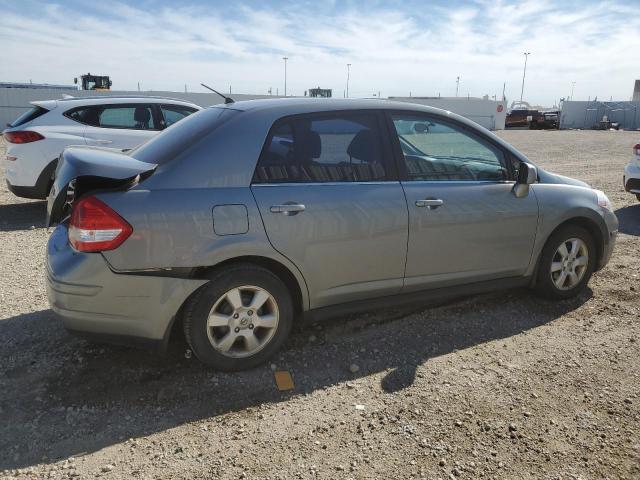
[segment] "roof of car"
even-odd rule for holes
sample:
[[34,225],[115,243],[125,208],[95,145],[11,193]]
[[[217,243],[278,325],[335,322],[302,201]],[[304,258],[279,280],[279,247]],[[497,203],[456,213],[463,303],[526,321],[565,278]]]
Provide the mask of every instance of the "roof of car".
[[127,96],[99,95],[101,96],[79,97],[69,97],[58,99],[37,101],[29,102],[35,105],[39,105],[49,109],[53,108],[59,104],[67,106],[92,105],[131,103],[159,103],[181,105],[190,106],[199,109],[203,108],[193,103],[180,99],[157,96]]
[[293,98],[259,99],[235,102],[230,104],[214,105],[208,108],[226,108],[249,113],[262,113],[274,119],[290,115],[336,111],[353,110],[399,110],[425,113],[445,117],[476,128],[482,128],[474,122],[453,112],[421,104],[416,104],[408,102],[382,99],[326,99],[297,97]]
[[246,111],[253,110],[262,110],[281,109],[283,114],[290,110],[308,110],[309,112],[339,110],[368,109],[383,109],[416,110],[417,106],[420,110],[429,111],[436,113],[443,113],[444,110],[419,104],[381,99],[338,99],[293,97],[291,98],[261,99],[241,101],[225,105],[229,108]]

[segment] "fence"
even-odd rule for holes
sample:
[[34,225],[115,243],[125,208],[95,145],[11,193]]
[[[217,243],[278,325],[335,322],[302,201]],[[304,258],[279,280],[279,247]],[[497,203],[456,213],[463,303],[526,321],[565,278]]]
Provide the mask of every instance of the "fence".
[[631,130],[635,130],[640,128],[640,102],[623,101],[617,102],[583,101],[565,101],[562,105],[560,124],[560,128],[565,129],[573,128],[578,129],[591,129],[598,126],[605,116],[612,122],[620,124],[620,128]]

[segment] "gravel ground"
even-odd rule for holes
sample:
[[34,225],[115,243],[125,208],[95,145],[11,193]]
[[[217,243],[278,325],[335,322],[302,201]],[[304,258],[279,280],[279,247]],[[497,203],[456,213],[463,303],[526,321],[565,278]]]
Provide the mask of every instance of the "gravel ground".
[[[0,185],[0,365],[0,478],[245,478],[249,479],[322,478],[530,478],[553,479],[640,478],[640,393],[639,261],[640,203],[621,189],[621,175],[639,134],[615,132],[543,131],[508,131],[499,134],[549,170],[583,179],[611,196],[621,223],[618,245],[609,266],[593,277],[588,290],[576,300],[553,303],[537,298],[525,289],[473,297],[420,311],[385,311],[338,320],[297,332],[274,364],[239,374],[223,374],[203,368],[195,359],[187,359],[183,342],[175,341],[166,357],[135,349],[94,345],[68,335],[48,307],[45,293],[43,255],[48,233],[43,227],[44,203],[20,201]],[[292,392],[279,393],[274,384],[272,368],[290,370],[296,385]]]

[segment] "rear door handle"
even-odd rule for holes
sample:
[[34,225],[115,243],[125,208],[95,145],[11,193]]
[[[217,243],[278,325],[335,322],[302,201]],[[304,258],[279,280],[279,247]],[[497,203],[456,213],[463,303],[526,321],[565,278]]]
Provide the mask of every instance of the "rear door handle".
[[444,203],[445,202],[441,199],[437,199],[429,198],[431,199],[416,200],[415,204],[417,208],[418,207],[426,207],[430,210],[437,208],[443,205]]
[[302,212],[306,209],[305,205],[301,204],[291,203],[285,203],[287,204],[275,205],[271,206],[270,209],[271,213],[281,213],[285,215],[294,215],[298,213]]

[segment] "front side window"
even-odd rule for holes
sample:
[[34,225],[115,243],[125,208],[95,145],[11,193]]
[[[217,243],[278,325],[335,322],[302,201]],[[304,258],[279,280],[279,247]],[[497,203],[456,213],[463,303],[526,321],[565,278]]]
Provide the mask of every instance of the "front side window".
[[73,109],[65,113],[68,118],[87,125],[105,128],[116,128],[140,130],[157,130],[153,114],[151,105],[137,104],[120,104],[118,105],[97,105]]
[[161,105],[162,114],[164,118],[165,126],[168,127],[188,116],[197,110],[192,108],[178,105]]
[[416,115],[391,115],[404,158],[407,180],[412,181],[500,181],[507,180],[508,176],[502,151],[488,142],[451,124]]
[[377,116],[373,114],[363,113],[339,113],[341,114],[293,117],[280,121],[272,128],[254,174],[253,183],[279,183],[312,182],[316,183],[382,181],[388,177],[384,163]]

